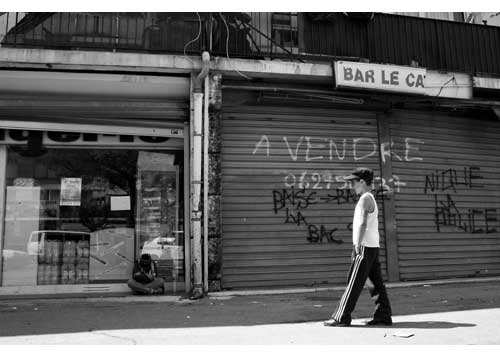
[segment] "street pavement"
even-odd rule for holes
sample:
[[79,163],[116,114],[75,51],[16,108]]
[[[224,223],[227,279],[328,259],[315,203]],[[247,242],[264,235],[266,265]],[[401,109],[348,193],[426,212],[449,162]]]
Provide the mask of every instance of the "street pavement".
[[500,283],[490,282],[389,289],[395,324],[390,327],[364,327],[363,321],[369,318],[374,308],[367,292],[363,292],[355,312],[353,326],[344,328],[324,327],[322,321],[328,318],[342,292],[334,291],[281,295],[207,298],[198,301],[180,300],[171,297],[67,299],[41,299],[0,301],[0,344],[500,344]]
[[310,344],[350,344],[354,345],[365,344],[377,345],[388,344],[500,344],[499,324],[500,318],[500,309],[477,310],[402,316],[394,317],[395,324],[390,327],[365,327],[362,320],[355,320],[352,327],[324,327],[322,322],[298,323],[245,326],[138,329],[114,330],[99,330],[87,332],[21,336],[0,338],[0,344],[189,344]]

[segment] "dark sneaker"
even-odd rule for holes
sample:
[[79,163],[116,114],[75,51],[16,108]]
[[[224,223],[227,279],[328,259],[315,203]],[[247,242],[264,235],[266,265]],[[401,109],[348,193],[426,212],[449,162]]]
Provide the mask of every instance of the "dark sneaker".
[[390,326],[393,324],[391,318],[387,318],[389,319],[373,319],[364,323],[367,325],[370,326]]
[[328,320],[323,322],[324,326],[337,327],[348,327],[352,324],[345,322],[340,322],[334,319],[330,319]]

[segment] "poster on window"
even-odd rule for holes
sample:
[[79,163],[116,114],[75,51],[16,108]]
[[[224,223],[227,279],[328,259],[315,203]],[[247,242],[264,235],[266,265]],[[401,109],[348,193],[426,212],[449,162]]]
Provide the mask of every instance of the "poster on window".
[[81,206],[81,200],[82,178],[61,178],[60,206]]
[[126,281],[131,277],[134,261],[134,228],[117,228],[105,228],[95,231],[90,234],[90,255],[89,278],[91,282],[121,280]]

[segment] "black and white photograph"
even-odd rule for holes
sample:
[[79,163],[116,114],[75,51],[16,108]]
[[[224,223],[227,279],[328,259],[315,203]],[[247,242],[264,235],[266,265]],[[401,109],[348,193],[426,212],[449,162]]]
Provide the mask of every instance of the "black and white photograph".
[[[407,347],[397,357],[425,346],[500,345],[500,3],[464,2],[424,3],[382,2],[337,3],[279,2],[162,2],[2,2],[0,16],[0,346],[111,345],[172,345],[172,349],[129,351],[128,355],[206,355],[203,351],[189,353],[179,346],[236,346],[243,355],[247,346],[282,346],[278,351],[251,354],[277,357],[292,354],[295,346],[309,346],[299,356],[349,355],[340,346],[374,346],[362,356],[388,355],[392,347]],[[99,356],[122,355],[120,350],[100,350]],[[315,352],[313,346],[339,346]],[[81,350],[71,347],[63,356]]]

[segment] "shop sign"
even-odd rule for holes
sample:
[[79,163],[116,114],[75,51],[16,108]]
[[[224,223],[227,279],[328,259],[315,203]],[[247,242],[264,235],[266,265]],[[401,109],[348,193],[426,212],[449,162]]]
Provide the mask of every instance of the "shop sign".
[[426,95],[425,85],[426,69],[410,67],[386,65],[356,62],[334,61],[336,87],[372,89],[375,90],[421,94]]
[[[90,133],[66,132],[44,132],[34,131],[31,135],[41,136],[42,142],[46,146],[55,145],[59,145],[63,144],[81,146],[94,146],[98,145],[113,146],[122,146],[124,145],[132,147],[156,146],[160,144],[164,144],[173,138],[165,137],[135,136],[129,135],[102,134]],[[0,144],[15,145],[27,144],[30,132],[28,130],[10,129],[0,129]],[[182,135],[183,129],[172,129],[172,131],[177,131],[176,133]]]

